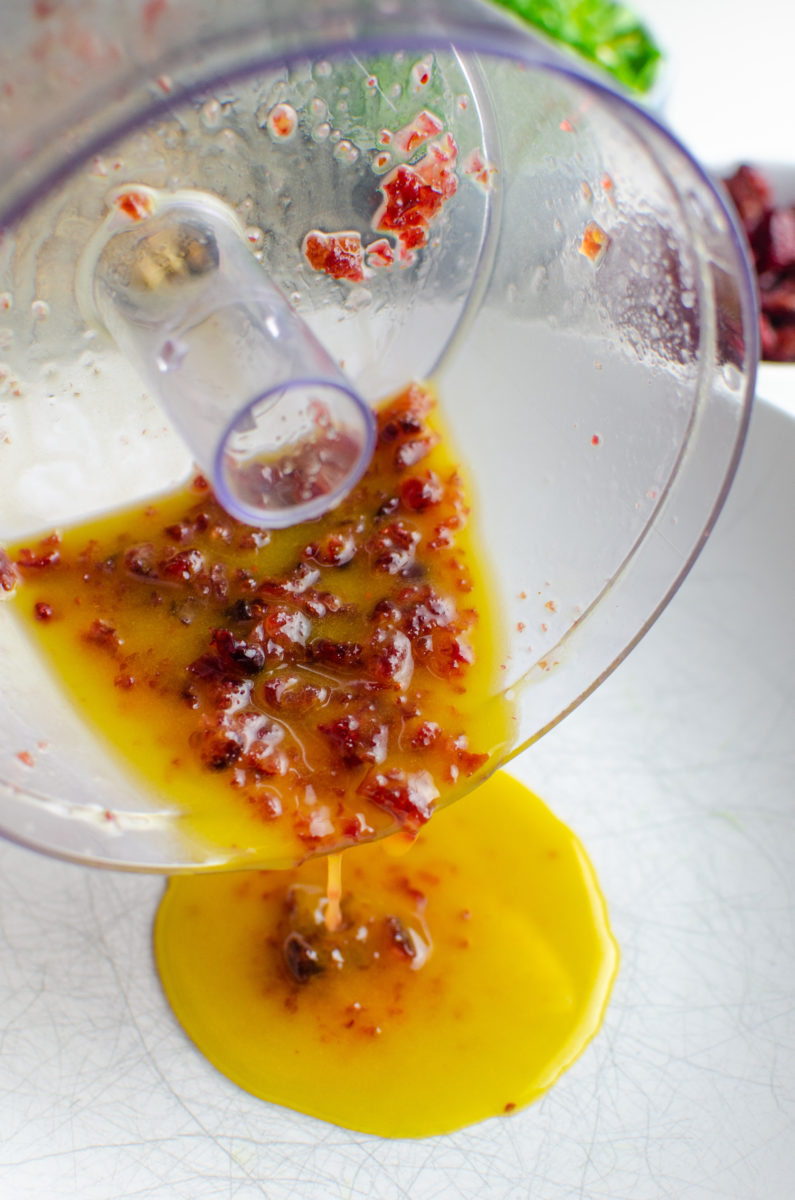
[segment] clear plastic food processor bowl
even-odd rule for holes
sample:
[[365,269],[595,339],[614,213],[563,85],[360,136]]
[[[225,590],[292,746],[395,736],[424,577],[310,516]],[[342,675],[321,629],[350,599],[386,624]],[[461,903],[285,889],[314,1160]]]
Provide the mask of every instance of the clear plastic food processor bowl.
[[[509,645],[502,682],[517,711],[514,755],[566,714],[621,660],[672,596],[712,527],[738,462],[753,392],[756,356],[754,296],[741,240],[721,198],[686,152],[653,119],[503,15],[473,0],[414,0],[114,3],[6,5],[0,23],[0,543],[158,494],[186,478],[198,460],[232,507],[260,523],[279,523],[271,496],[236,494],[235,469],[251,453],[278,453],[279,440],[315,436],[303,385],[328,389],[324,420],[344,450],[329,486],[310,499],[327,508],[363,469],[372,445],[370,406],[416,377],[434,380],[457,448],[469,468]],[[0,825],[11,839],[77,860],[153,871],[224,865],[225,847],[203,848],[180,835],[180,814],[142,790],[61,693],[5,603],[0,605]],[[409,229],[389,222],[389,195],[402,170],[430,185],[434,200]],[[229,355],[245,365],[227,388]],[[168,266],[177,245],[181,267]]]

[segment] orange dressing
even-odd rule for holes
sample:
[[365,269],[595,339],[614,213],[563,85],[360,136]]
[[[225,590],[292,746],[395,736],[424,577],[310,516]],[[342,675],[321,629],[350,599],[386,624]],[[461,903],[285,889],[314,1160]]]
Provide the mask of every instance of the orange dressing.
[[[325,931],[325,865],[316,860],[285,873],[251,872],[171,879],[155,923],[155,951],[163,985],[176,1016],[195,1044],[222,1073],[255,1095],[348,1128],[389,1137],[420,1137],[443,1133],[526,1105],[541,1095],[574,1060],[599,1027],[617,965],[617,953],[593,871],[577,839],[535,796],[506,774],[500,773],[424,827],[406,856],[394,857],[390,840],[360,847],[344,854],[343,928],[334,936]],[[292,927],[315,942],[322,969],[298,983],[286,965],[284,945]]]

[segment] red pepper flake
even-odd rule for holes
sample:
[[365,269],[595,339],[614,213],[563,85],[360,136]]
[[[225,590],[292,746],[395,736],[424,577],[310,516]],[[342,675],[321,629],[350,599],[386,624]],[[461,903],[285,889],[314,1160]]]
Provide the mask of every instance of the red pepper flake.
[[434,114],[424,109],[410,122],[397,131],[394,135],[394,144],[398,151],[408,156],[431,138],[442,132],[444,126],[442,121]]
[[83,635],[84,639],[90,643],[114,653],[116,652],[122,643],[116,629],[107,622],[97,618]]
[[12,592],[19,578],[19,573],[5,550],[0,547],[0,588],[6,592]]
[[23,568],[41,569],[56,565],[60,560],[60,537],[56,534],[52,534],[39,542],[35,551],[28,547],[20,549],[16,564]]
[[329,234],[319,230],[312,230],[303,238],[302,253],[313,270],[324,273],[333,278],[353,282],[362,282],[364,278],[364,254],[360,234],[356,231],[343,231]]
[[390,242],[385,238],[379,238],[368,244],[366,248],[366,262],[368,267],[373,268],[387,268],[392,266],[394,262],[394,250]]
[[578,251],[596,265],[602,260],[610,242],[610,238],[596,222],[590,221],[586,227]]
[[274,139],[282,141],[291,140],[298,127],[298,114],[292,105],[285,103],[277,103],[268,114],[266,122],[268,131]]
[[595,447],[601,445],[601,439],[598,434],[594,434],[591,438],[591,445]]
[[516,1108],[516,1102],[507,1102],[504,1107],[504,1111],[507,1113],[514,1111]]
[[17,753],[16,757],[25,765],[32,768],[35,764],[35,760],[32,754],[28,750],[24,750]]
[[52,606],[43,601],[39,601],[34,604],[33,608],[34,618],[38,621],[44,622],[48,621],[52,618],[53,614]]
[[139,191],[132,190],[123,192],[115,198],[115,206],[132,220],[139,221],[151,215],[153,208],[152,198],[147,194]]

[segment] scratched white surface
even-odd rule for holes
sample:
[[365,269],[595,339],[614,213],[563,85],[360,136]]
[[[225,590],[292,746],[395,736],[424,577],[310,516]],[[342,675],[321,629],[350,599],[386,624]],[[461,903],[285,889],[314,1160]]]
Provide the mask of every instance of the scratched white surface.
[[[759,405],[736,487],[708,547],[675,601],[626,664],[584,705],[514,767],[582,837],[600,876],[623,957],[604,1028],[583,1056],[541,1103],[513,1116],[434,1140],[389,1142],[344,1131],[255,1101],[217,1074],[182,1036],[160,991],[152,963],[149,930],[162,885],[156,880],[82,870],[0,844],[0,1196],[21,1200],[436,1200],[474,1196],[506,1200],[791,1200],[795,1175],[795,500],[795,385],[778,371],[770,387],[779,406]],[[703,155],[722,161],[754,154],[752,130],[732,142],[723,124],[710,142],[704,108],[694,111],[698,93],[693,38],[704,37],[709,12],[725,24],[728,50],[739,55],[738,6],[705,0],[646,1],[669,45],[682,48],[668,111]],[[777,17],[788,7],[778,0],[759,0],[756,10]],[[731,111],[733,89],[721,83],[716,92]],[[767,131],[758,158],[776,160]],[[713,88],[710,121],[722,111]]]

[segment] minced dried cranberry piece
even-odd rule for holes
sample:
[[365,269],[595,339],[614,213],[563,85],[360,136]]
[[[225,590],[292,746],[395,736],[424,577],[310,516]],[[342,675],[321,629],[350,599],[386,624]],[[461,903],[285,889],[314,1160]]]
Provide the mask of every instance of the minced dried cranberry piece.
[[772,271],[781,272],[795,267],[795,209],[780,208],[766,213],[754,239],[754,244],[757,254],[757,266],[760,272]]
[[423,436],[406,441],[396,448],[394,456],[395,465],[399,470],[414,466],[429,454],[439,440],[436,434],[427,434]]
[[319,730],[325,735],[334,750],[346,765],[353,766],[368,762],[378,765],[385,761],[388,746],[389,726],[371,714],[364,714],[360,717],[348,713],[334,721],[319,726]]
[[3,591],[10,592],[14,589],[19,577],[15,566],[5,550],[0,547],[0,587]]
[[328,701],[329,690],[324,686],[305,682],[295,675],[279,672],[266,681],[263,687],[264,700],[273,708],[296,714],[304,713],[314,708],[320,707]]
[[254,810],[258,818],[268,821],[274,820],[281,816],[283,811],[281,800],[277,793],[261,787],[247,797],[249,804]]
[[400,607],[392,600],[388,598],[384,598],[375,605],[373,610],[371,619],[375,624],[395,627],[400,623],[403,617],[403,613]]
[[391,943],[405,958],[412,959],[416,956],[416,949],[413,939],[403,923],[397,916],[391,915],[386,918],[385,922]]
[[57,565],[60,560],[60,538],[56,535],[51,535],[38,543],[36,551],[30,548],[23,548],[18,552],[17,565],[23,568],[41,569]]
[[150,543],[144,543],[130,547],[124,554],[124,565],[126,570],[136,576],[148,578],[156,577],[156,558],[154,546]]
[[266,637],[290,649],[297,647],[303,648],[312,630],[311,624],[307,617],[293,608],[288,608],[284,606],[273,606],[266,614],[262,623],[263,630]]
[[226,614],[227,619],[237,622],[248,622],[258,619],[262,614],[263,610],[263,606],[256,602],[249,599],[241,598],[237,600],[227,609]]
[[189,582],[204,570],[205,562],[203,554],[196,547],[183,550],[170,552],[158,565],[159,573],[162,578],[175,581]]
[[325,638],[317,638],[307,646],[310,658],[314,661],[341,668],[351,669],[363,666],[363,649],[360,643],[336,641]]
[[448,678],[452,675],[458,675],[475,660],[470,644],[459,634],[449,629],[436,628],[427,637],[419,638],[414,642],[414,652],[418,660],[439,678]]
[[222,726],[219,729],[206,731],[201,738],[201,758],[211,770],[222,771],[236,763],[242,752],[241,737],[234,731]]
[[388,768],[382,772],[370,771],[356,790],[377,806],[388,812],[409,829],[415,829],[426,822],[432,814],[434,802],[439,797],[439,792],[430,774],[426,771],[408,772],[400,768]]
[[342,566],[352,561],[358,549],[356,539],[350,531],[340,532],[330,532],[326,537],[319,542],[308,545],[303,552],[304,556],[324,565]]
[[367,543],[368,552],[373,556],[375,568],[389,574],[397,574],[409,567],[414,561],[416,549],[421,539],[421,534],[401,521],[395,521],[379,530]]
[[411,511],[422,512],[439,503],[443,497],[444,491],[442,484],[434,472],[427,472],[425,477],[412,476],[402,481],[400,488],[400,499],[404,506]]
[[266,662],[266,653],[262,646],[257,643],[239,639],[227,628],[212,629],[210,641],[223,669],[246,676],[255,676],[264,669]]
[[285,963],[293,979],[300,984],[305,984],[314,976],[322,972],[324,968],[319,959],[317,952],[303,936],[294,930],[286,938],[283,945],[283,954]]
[[102,648],[115,652],[121,644],[121,640],[115,628],[107,622],[101,619],[96,619],[84,634],[85,640]]
[[430,721],[423,721],[413,735],[411,739],[411,744],[414,749],[427,748],[435,744],[439,737],[441,731],[439,726],[436,722]]
[[165,527],[164,533],[172,540],[180,543],[186,541],[191,532],[191,526],[183,520],[169,525]]
[[408,686],[412,677],[414,666],[411,643],[408,637],[399,630],[380,628],[373,635],[367,645],[366,659],[368,674],[377,682],[385,686],[394,686],[403,692]]
[[772,204],[772,195],[770,187],[763,175],[756,169],[746,166],[740,166],[734,175],[724,182],[747,232],[752,234]]

